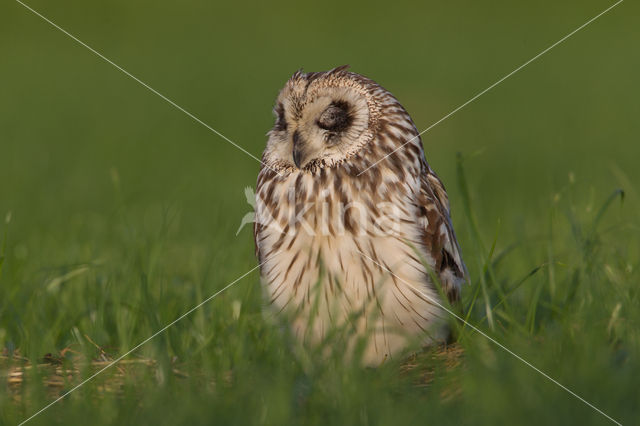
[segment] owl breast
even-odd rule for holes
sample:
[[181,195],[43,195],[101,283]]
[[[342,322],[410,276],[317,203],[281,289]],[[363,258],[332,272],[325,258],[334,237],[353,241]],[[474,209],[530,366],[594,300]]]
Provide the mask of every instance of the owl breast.
[[277,176],[265,168],[258,182],[256,201],[256,243],[260,261],[263,286],[271,312],[290,314],[293,333],[306,342],[317,344],[332,331],[338,331],[347,336],[346,345],[352,349],[359,338],[366,341],[362,360],[369,365],[378,364],[402,351],[411,339],[418,339],[426,343],[444,338],[443,315],[438,292],[432,283],[428,269],[435,267],[436,262],[422,245],[420,235],[426,224],[416,220],[418,208],[410,194],[420,193],[420,178],[406,177],[402,182],[394,175],[382,175],[376,185],[364,180],[348,179],[348,165],[312,173],[294,170],[282,177]]

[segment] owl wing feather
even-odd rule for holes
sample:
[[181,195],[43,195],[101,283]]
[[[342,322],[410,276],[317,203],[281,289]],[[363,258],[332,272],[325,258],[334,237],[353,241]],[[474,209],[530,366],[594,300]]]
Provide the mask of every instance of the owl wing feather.
[[420,229],[420,239],[434,261],[434,269],[450,302],[458,301],[462,284],[467,280],[467,271],[461,255],[461,251],[456,238],[450,216],[449,201],[443,183],[427,164],[425,171],[422,175],[420,191],[417,202],[423,225]]

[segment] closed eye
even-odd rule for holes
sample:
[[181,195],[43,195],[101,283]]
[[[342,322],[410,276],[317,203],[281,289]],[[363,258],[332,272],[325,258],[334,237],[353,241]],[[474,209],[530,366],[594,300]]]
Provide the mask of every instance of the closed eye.
[[331,103],[321,114],[317,121],[317,125],[321,128],[335,133],[344,131],[351,125],[353,118],[350,111],[350,107],[348,103],[343,101],[337,101]]

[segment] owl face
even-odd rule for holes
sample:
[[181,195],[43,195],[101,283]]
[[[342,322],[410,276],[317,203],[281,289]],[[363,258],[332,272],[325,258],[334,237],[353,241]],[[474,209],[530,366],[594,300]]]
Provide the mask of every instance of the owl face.
[[307,171],[314,170],[318,167],[331,167],[356,153],[374,137],[378,109],[370,86],[375,83],[359,75],[345,71],[345,66],[328,72],[308,73],[297,72],[291,78],[279,94],[274,108],[275,122],[273,129],[268,133],[269,138],[264,156],[267,165],[281,169],[297,169]]

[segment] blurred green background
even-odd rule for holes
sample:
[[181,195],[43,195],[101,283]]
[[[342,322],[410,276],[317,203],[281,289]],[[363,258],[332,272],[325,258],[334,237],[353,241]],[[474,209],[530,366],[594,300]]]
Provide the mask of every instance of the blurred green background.
[[[7,0],[0,7],[0,218],[12,212],[4,231],[0,277],[0,339],[3,379],[17,353],[33,362],[69,347],[94,359],[98,354],[86,335],[114,358],[256,265],[250,228],[235,235],[243,215],[250,211],[243,188],[255,185],[259,164],[20,5]],[[626,1],[422,136],[427,158],[448,188],[456,229],[473,282],[464,295],[470,320],[623,424],[640,419],[638,311],[640,136],[638,4]],[[402,102],[421,131],[609,6],[613,1],[533,2],[255,2],[95,2],[30,0],[27,4],[258,157],[272,123],[271,107],[279,90],[294,70],[320,71],[344,64],[382,84]],[[465,334],[462,367],[444,368],[427,355],[413,371],[398,375],[399,363],[364,371],[312,353],[296,357],[286,334],[262,319],[258,275],[254,273],[134,354],[158,360],[158,371],[126,378],[122,393],[104,393],[98,379],[33,420],[33,424],[76,423],[90,418],[98,424],[252,423],[256,424],[433,422],[458,423],[607,423],[607,419],[474,333]],[[36,370],[18,390],[2,383],[0,390],[0,423],[16,424],[51,400]],[[436,371],[428,386],[417,385],[416,371]],[[623,205],[617,198],[600,210],[618,187],[626,191]],[[464,198],[462,168],[470,196]],[[177,364],[186,378],[171,373]]]

